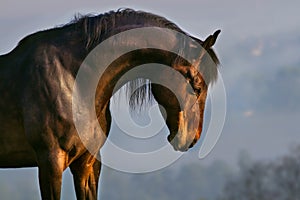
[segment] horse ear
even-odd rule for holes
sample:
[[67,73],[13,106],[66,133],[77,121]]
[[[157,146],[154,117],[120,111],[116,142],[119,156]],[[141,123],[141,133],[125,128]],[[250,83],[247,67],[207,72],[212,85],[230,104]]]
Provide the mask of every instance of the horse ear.
[[213,35],[208,36],[203,43],[203,45],[202,45],[204,49],[208,50],[210,48],[215,44],[217,38],[221,31],[222,30],[218,30],[214,32]]
[[222,30],[218,30],[214,32],[213,35],[209,35],[205,40],[202,45],[203,49],[201,51],[197,60],[194,64],[195,66],[199,66],[204,55],[205,55],[206,51],[210,49],[215,43],[217,38],[221,31]]

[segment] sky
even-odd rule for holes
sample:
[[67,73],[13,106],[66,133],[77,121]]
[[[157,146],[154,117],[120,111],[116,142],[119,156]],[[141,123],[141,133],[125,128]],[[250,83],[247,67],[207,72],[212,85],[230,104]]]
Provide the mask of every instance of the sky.
[[297,9],[298,1],[292,0],[287,3],[275,0],[275,1],[268,0],[264,1],[248,1],[244,2],[236,0],[232,0],[224,2],[215,0],[211,1],[206,0],[196,1],[190,0],[182,2],[176,2],[167,0],[161,1],[142,2],[137,0],[129,1],[120,0],[112,1],[90,1],[86,3],[77,0],[70,2],[62,3],[57,0],[44,2],[40,2],[31,0],[22,2],[16,1],[5,1],[1,0],[1,6],[0,21],[2,26],[0,36],[5,39],[1,41],[1,48],[0,52],[4,53],[12,49],[22,37],[38,30],[54,27],[52,26],[63,24],[71,20],[76,13],[80,13],[84,14],[89,13],[102,13],[114,9],[125,7],[129,7],[153,12],[165,16],[175,22],[190,33],[194,34],[201,38],[209,34],[214,30],[219,28],[224,29],[223,38],[217,45],[221,45],[226,42],[224,39],[234,35],[237,39],[253,35],[257,36],[276,32],[286,30],[297,27]]
[[[0,5],[0,54],[5,54],[14,48],[20,39],[29,34],[37,31],[51,28],[69,22],[78,13],[85,14],[92,13],[96,14],[125,7],[152,12],[166,17],[177,24],[186,31],[202,39],[218,29],[223,30],[214,47],[221,60],[221,73],[224,80],[227,97],[227,116],[222,134],[216,146],[208,157],[202,160],[197,160],[197,147],[178,162],[186,162],[190,161],[206,163],[210,163],[215,160],[223,160],[234,165],[241,151],[246,151],[255,159],[273,159],[287,152],[291,146],[300,144],[298,123],[300,118],[298,106],[292,98],[299,98],[299,85],[286,85],[280,82],[280,73],[299,69],[300,31],[299,23],[300,17],[298,10],[300,6],[300,1],[292,0],[287,2],[275,0],[256,0],[248,1],[230,0],[226,1],[204,0],[170,1],[172,0],[146,1],[133,0],[127,1],[116,0],[112,1],[91,1],[85,2],[77,0],[64,2],[56,0],[46,2],[29,0],[20,2],[13,0],[9,1],[1,0]],[[299,78],[295,72],[294,76],[289,75],[286,80],[296,80],[288,83],[299,83]],[[6,173],[2,169],[0,173]]]

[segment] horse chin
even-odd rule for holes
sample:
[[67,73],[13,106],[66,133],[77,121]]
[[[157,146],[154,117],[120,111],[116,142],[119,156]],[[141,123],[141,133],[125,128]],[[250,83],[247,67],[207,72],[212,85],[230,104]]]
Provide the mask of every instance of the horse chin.
[[183,145],[179,142],[177,137],[172,138],[169,136],[168,135],[168,140],[169,142],[172,146],[175,151],[185,152],[188,151],[189,147],[189,145]]
[[185,148],[177,148],[179,149],[175,148],[177,149],[174,148],[175,151],[186,152],[187,152],[189,148],[183,147]]
[[175,145],[172,144],[174,150],[177,151],[183,152],[187,152],[189,148],[185,146],[181,146]]

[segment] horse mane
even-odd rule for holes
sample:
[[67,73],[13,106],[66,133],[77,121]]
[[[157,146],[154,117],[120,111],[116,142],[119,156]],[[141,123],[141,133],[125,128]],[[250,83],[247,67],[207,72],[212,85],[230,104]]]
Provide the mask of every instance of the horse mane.
[[[106,13],[97,15],[90,14],[84,15],[79,14],[75,15],[74,19],[69,24],[79,24],[81,29],[85,31],[84,32],[86,43],[86,48],[90,49],[94,47],[106,38],[101,37],[106,34],[111,30],[121,25],[128,24],[132,24],[139,25],[144,27],[148,27],[153,26],[167,28],[184,34],[190,37],[196,41],[201,45],[203,44],[203,41],[191,36],[184,31],[174,23],[170,21],[164,17],[147,12],[141,11],[136,11],[132,9],[127,8],[123,9],[120,9],[116,11],[110,11]],[[210,47],[207,51],[210,56],[217,65],[219,64],[219,60],[214,51]]]
[[177,25],[163,17],[150,13],[142,11],[136,11],[132,9],[127,8],[123,9],[120,9],[116,11],[110,11],[106,13],[97,15],[90,14],[84,15],[77,14],[70,24],[78,24],[84,32],[86,43],[86,48],[90,49],[94,47],[106,38],[105,37],[110,31],[121,26],[128,25],[139,25],[143,27],[147,27],[152,26],[168,28],[182,33],[187,34],[180,29]]
[[[75,24],[83,33],[85,40],[85,48],[89,51],[104,40],[117,32],[111,33],[114,29],[123,26],[128,26],[130,30],[130,25],[137,25],[141,27],[156,27],[167,28],[184,34],[190,37],[201,45],[203,44],[203,41],[191,36],[185,32],[174,23],[165,18],[148,12],[140,11],[136,11],[132,9],[124,8],[126,9],[120,9],[116,11],[110,11],[106,13],[98,15],[89,14],[87,15],[82,15],[78,14],[69,24]],[[133,109],[153,104],[153,96],[151,92],[151,82],[141,78],[140,79],[132,80],[126,85],[125,90],[128,96],[130,108]],[[202,73],[206,78],[207,84],[214,82],[217,78],[217,69],[212,66],[210,70],[206,68],[200,69]],[[208,63],[211,58],[217,66],[219,64],[219,60],[213,49],[206,50],[208,54],[203,57],[203,64]],[[182,58],[178,58],[174,62],[182,62]]]

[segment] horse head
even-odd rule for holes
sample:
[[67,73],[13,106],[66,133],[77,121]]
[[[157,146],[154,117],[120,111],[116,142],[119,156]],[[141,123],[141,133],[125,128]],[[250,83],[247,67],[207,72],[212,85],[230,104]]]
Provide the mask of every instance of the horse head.
[[[185,62],[177,62],[172,67],[178,72],[183,75],[185,79],[185,83],[177,84],[181,81],[177,80],[177,76],[173,76],[170,80],[172,84],[176,84],[176,94],[169,89],[163,86],[153,84],[152,91],[154,97],[160,106],[161,113],[165,116],[166,124],[170,133],[168,137],[168,140],[175,150],[185,151],[194,146],[199,139],[200,138],[203,126],[204,112],[209,83],[208,76],[217,76],[215,75],[211,75],[212,70],[204,69],[208,67],[217,67],[213,66],[202,66],[206,64],[203,61],[205,56],[215,56],[211,48],[215,42],[220,31],[216,31],[213,35],[211,35],[201,44],[203,48],[200,53],[197,60],[195,60],[192,64]],[[215,64],[218,64],[218,60],[213,58]],[[211,53],[212,51],[212,55],[208,55]]]

